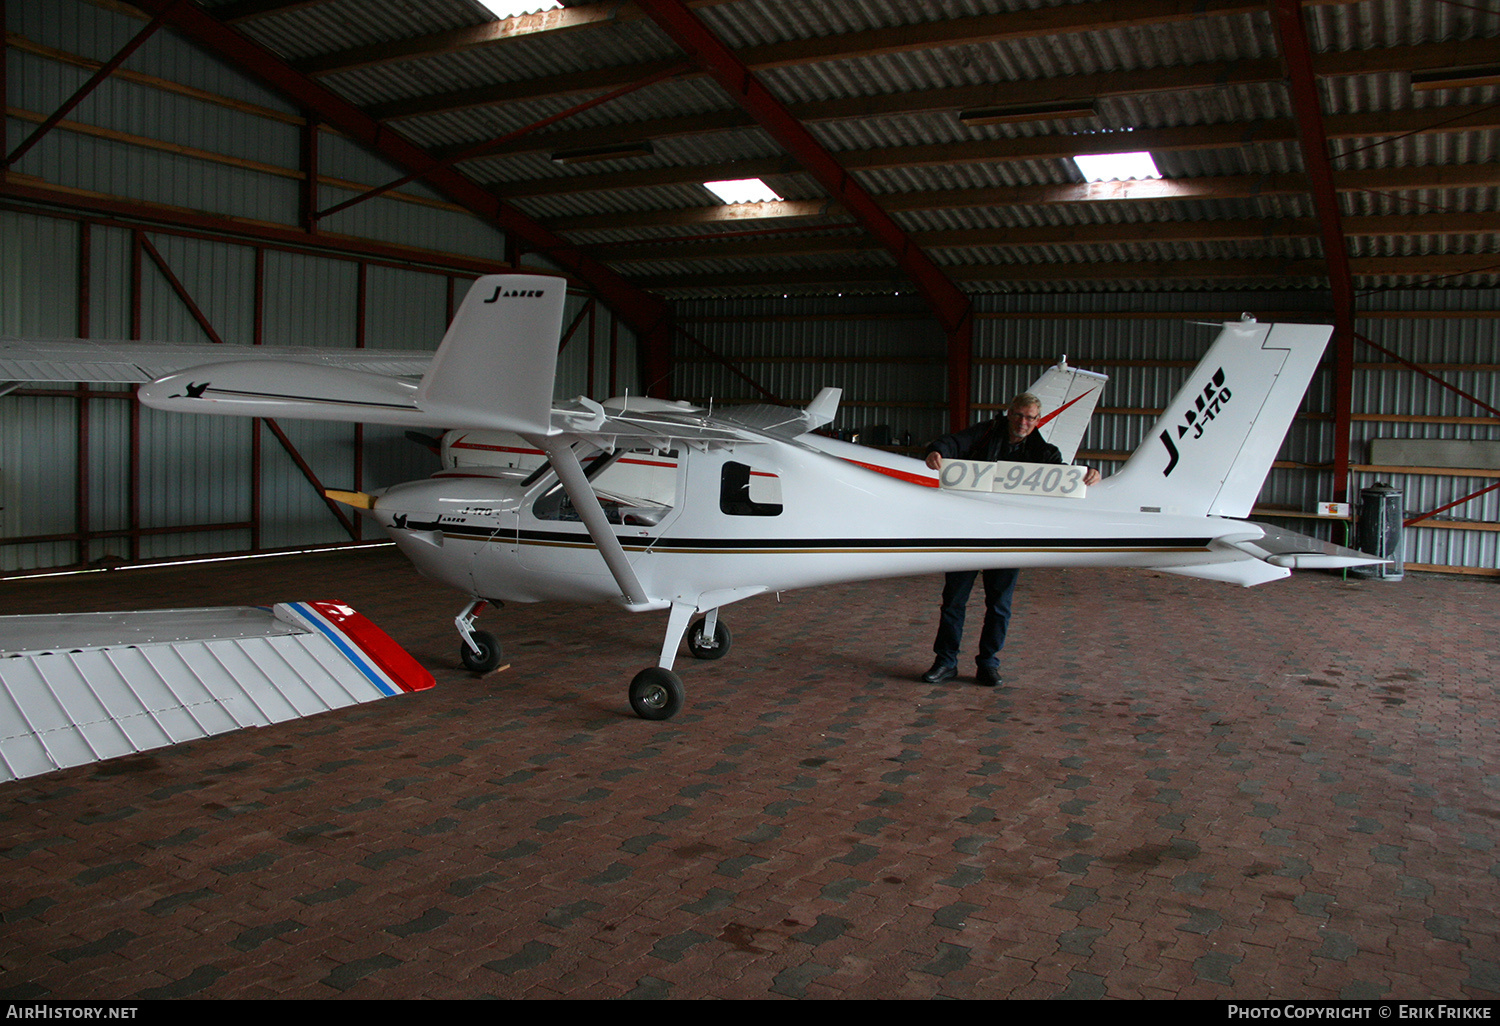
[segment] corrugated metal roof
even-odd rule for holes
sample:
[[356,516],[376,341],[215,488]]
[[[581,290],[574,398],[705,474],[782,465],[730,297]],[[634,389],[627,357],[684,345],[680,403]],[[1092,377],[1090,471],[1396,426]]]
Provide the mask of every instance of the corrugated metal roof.
[[[1115,224],[1161,225],[1160,239],[1088,247],[943,241],[931,255],[941,264],[1060,267],[1069,271],[1027,286],[1063,290],[1122,287],[1115,262],[1172,264],[1171,280],[1216,287],[1222,268],[1191,274],[1193,261],[1320,261],[1319,234],[1182,243],[1169,227],[1220,222],[1231,236],[1243,221],[1316,217],[1273,18],[1265,5],[1163,6],[1155,14],[1095,0],[927,0],[699,0],[688,5],[699,20],[751,65],[759,79],[909,232]],[[543,19],[506,23],[504,40],[457,44],[450,33],[490,24],[472,0],[322,0],[240,17],[235,28],[294,62],[317,68],[317,81],[380,117],[438,156],[501,137],[685,58],[666,33],[633,6],[569,8],[545,24],[592,22],[531,32]],[[1334,176],[1363,175],[1339,194],[1343,216],[1388,217],[1387,235],[1366,226],[1350,242],[1362,282],[1416,281],[1407,264],[1380,264],[1393,255],[1495,254],[1500,243],[1491,227],[1426,233],[1397,216],[1431,209],[1458,216],[1495,210],[1500,175],[1452,185],[1406,173],[1448,166],[1491,167],[1499,161],[1495,85],[1413,91],[1409,72],[1500,44],[1500,15],[1469,5],[1327,0],[1304,10]],[[585,246],[684,235],[725,235],[723,257],[699,250],[669,264],[695,292],[712,268],[741,266],[730,235],[813,225],[828,214],[811,209],[791,220],[674,224],[670,218],[686,209],[714,210],[699,183],[717,169],[747,162],[791,199],[829,199],[826,187],[797,168],[774,133],[751,123],[730,94],[695,70],[590,108],[460,169],[544,223],[591,216],[593,223],[572,238]],[[1188,196],[1116,200],[1023,191],[1081,181],[1069,154],[1120,145],[1136,132],[1168,180],[1191,184]],[[959,122],[959,108],[1065,98],[1094,99],[1093,115],[971,127]],[[825,289],[809,268],[838,269],[838,255],[809,252],[756,257],[755,272],[787,289]],[[652,154],[569,166],[550,161],[554,149],[651,140]],[[1444,281],[1500,282],[1494,271],[1477,265],[1446,270]],[[1318,271],[1300,268],[1289,279],[1268,264],[1266,281],[1325,287]],[[1482,128],[1444,125],[1463,106]],[[675,271],[653,263],[653,289]],[[992,287],[976,277],[959,283],[975,293]],[[633,259],[618,269],[639,276],[642,265]],[[244,11],[225,0],[209,10]]]

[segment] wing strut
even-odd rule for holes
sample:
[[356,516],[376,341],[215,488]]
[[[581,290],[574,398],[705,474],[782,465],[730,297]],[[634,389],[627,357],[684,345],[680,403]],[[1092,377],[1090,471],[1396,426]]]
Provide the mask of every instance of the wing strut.
[[649,600],[625,553],[622,545],[611,529],[606,516],[589,482],[571,445],[562,437],[528,436],[526,440],[546,452],[553,467],[627,602],[633,606],[646,605]]

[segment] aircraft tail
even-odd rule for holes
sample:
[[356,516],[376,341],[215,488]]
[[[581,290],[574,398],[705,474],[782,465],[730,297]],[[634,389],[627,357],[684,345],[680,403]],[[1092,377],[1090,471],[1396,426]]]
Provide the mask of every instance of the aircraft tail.
[[1064,356],[1057,364],[1050,368],[1028,389],[1039,398],[1044,415],[1036,429],[1042,438],[1058,448],[1065,463],[1072,463],[1109,376],[1069,367]]
[[1141,511],[1243,518],[1249,514],[1331,335],[1327,325],[1263,324],[1247,320],[1225,324],[1221,334],[1122,470],[1089,489],[1089,499],[1109,507]]

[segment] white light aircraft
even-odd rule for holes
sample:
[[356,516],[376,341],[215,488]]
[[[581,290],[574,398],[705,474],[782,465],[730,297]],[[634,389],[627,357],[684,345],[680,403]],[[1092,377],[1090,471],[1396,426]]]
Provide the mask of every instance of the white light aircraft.
[[[660,657],[631,680],[630,705],[644,719],[668,719],[684,704],[683,686],[672,667],[684,633],[695,658],[720,659],[731,646],[721,607],[760,594],[872,578],[991,567],[1139,567],[1250,586],[1285,577],[1293,567],[1329,568],[1382,562],[1364,554],[1245,520],[1332,332],[1324,325],[1225,323],[1216,341],[1122,471],[1087,489],[1059,468],[958,464],[935,475],[921,461],[812,434],[835,416],[840,390],[825,388],[804,411],[760,404],[709,411],[684,403],[645,398],[552,400],[566,286],[562,278],[508,273],[476,280],[420,381],[341,366],[275,359],[262,348],[251,361],[227,359],[158,378],[140,389],[141,401],[157,409],[240,416],[313,418],[447,429],[454,440],[518,438],[546,459],[510,466],[461,465],[374,493],[328,493],[380,524],[423,573],[473,597],[456,620],[464,665],[482,671],[499,664],[500,644],[474,621],[487,603],[548,601],[614,602],[630,611],[669,610]],[[1042,384],[1060,386],[1059,401],[1092,391],[1063,431],[1078,434],[1097,396],[1095,376],[1061,367]],[[996,469],[1001,482],[1025,486],[1017,491],[973,490],[973,477]],[[1070,455],[1078,437],[1061,438]]]

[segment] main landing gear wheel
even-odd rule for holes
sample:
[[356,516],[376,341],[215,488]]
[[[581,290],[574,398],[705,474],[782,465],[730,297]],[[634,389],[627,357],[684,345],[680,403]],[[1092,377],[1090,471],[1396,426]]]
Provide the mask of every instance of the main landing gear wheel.
[[636,675],[629,687],[630,704],[637,716],[649,720],[666,720],[674,716],[684,706],[685,692],[680,678],[673,672],[659,667],[648,667]]
[[690,652],[694,657],[704,660],[717,660],[729,652],[732,639],[731,632],[723,620],[718,620],[711,639],[706,634],[704,628],[707,619],[701,619],[688,631],[687,644]]
[[466,642],[460,642],[460,659],[465,668],[475,672],[485,673],[499,665],[503,653],[497,638],[491,633],[484,631],[473,631],[472,636],[480,650],[477,654]]

